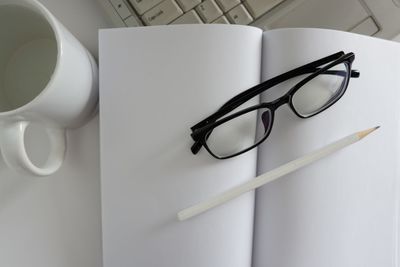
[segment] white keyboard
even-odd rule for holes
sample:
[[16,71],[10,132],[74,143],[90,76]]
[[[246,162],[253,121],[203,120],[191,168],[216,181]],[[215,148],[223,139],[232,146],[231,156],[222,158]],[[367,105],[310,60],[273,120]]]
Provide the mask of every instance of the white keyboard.
[[106,8],[108,12],[117,26],[129,26],[127,27],[174,24],[194,24],[207,23],[234,24],[249,25],[269,11],[286,0],[205,0],[100,0]]
[[391,39],[400,34],[400,0],[280,0],[98,0],[102,5],[115,25],[119,27],[129,27],[166,24],[220,23],[251,25],[265,30],[269,29],[293,27],[310,27],[327,28],[353,32],[387,39]]

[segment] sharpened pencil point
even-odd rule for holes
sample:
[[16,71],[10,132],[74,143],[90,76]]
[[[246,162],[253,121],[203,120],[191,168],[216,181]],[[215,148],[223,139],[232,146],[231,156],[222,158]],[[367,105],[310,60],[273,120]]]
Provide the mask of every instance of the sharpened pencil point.
[[380,128],[380,126],[378,126],[362,131],[358,132],[357,134],[360,139],[364,138],[366,136],[372,132]]

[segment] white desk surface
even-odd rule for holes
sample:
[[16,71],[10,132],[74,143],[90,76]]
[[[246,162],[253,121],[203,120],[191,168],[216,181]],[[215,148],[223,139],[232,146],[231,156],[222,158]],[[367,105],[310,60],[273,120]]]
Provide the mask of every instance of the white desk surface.
[[[61,170],[52,176],[44,178],[37,178],[19,175],[9,170],[5,165],[3,159],[0,159],[0,266],[9,267],[102,267],[101,238],[101,227],[99,153],[99,132],[98,117],[94,117],[85,127],[68,132],[68,150],[66,160]],[[94,0],[39,0],[97,57],[97,43],[98,29],[110,26],[99,4]],[[32,147],[34,156],[40,158],[42,153],[42,147],[48,145],[38,129],[31,128],[26,137],[27,146]]]

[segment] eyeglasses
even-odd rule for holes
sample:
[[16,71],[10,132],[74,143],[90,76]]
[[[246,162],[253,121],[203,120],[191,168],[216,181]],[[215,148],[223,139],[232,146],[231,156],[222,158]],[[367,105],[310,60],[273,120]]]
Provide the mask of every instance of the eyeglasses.
[[[342,51],[312,62],[272,78],[241,93],[232,98],[211,115],[193,126],[191,136],[195,142],[191,148],[192,153],[196,155],[203,145],[211,155],[218,159],[227,159],[244,153],[259,145],[269,136],[273,124],[275,111],[284,104],[288,104],[293,112],[300,118],[309,118],[316,115],[330,107],[340,99],[346,91],[350,78],[358,78],[360,74],[355,70],[350,70],[355,57],[354,53],[346,53]],[[237,108],[254,97],[274,86],[300,75],[308,75],[292,87],[287,93],[273,101],[256,105],[231,113]]]

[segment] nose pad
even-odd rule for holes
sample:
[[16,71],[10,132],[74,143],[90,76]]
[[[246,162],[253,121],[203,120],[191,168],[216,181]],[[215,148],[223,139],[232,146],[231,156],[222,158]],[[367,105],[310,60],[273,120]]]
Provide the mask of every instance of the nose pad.
[[269,130],[270,126],[271,119],[270,112],[271,111],[264,111],[261,115],[261,120],[263,124],[264,128],[264,134]]

